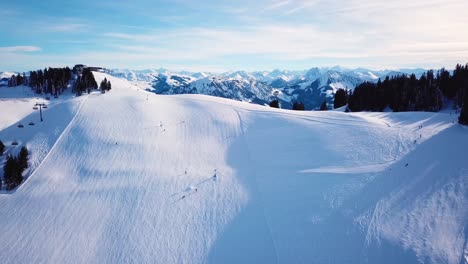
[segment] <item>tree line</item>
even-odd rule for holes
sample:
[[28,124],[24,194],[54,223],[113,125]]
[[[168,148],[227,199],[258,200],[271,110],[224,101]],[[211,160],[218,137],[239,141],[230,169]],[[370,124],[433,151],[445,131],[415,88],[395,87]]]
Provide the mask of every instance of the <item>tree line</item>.
[[[303,102],[294,102],[292,108],[292,110],[303,111],[305,110],[305,107]],[[270,107],[275,108],[281,108],[279,100],[275,99],[269,103],[269,105]],[[319,110],[322,111],[328,110],[328,106],[326,101],[323,101],[323,102],[320,107]]]
[[[12,75],[8,83],[8,86],[13,87],[21,85],[29,86],[38,94],[43,94],[41,93],[50,94],[56,96],[60,95],[65,90],[72,79],[72,71],[69,67],[61,68],[50,68],[50,67],[43,70],[30,71],[29,77],[24,73],[22,74]],[[78,74],[72,88],[73,92],[78,96],[86,92],[90,93],[92,89],[97,89],[99,88],[90,68],[84,68],[82,73]],[[111,82],[106,80],[105,84],[101,83],[100,87],[103,92],[111,90]]]
[[444,68],[437,71],[430,70],[424,73],[418,79],[415,74],[407,75],[388,76],[382,81],[379,79],[378,83],[366,82],[359,85],[352,91],[347,91],[340,88],[335,94],[334,108],[338,108],[347,104],[349,110],[354,112],[363,111],[383,111],[388,108],[395,112],[410,111],[427,111],[436,112],[440,110],[443,106],[445,99],[453,101],[455,109],[462,107],[460,118],[460,123],[468,124],[468,102],[468,65],[462,65],[458,64],[452,74]]
[[9,81],[9,86],[14,86],[23,85],[31,87],[38,95],[44,93],[54,95],[58,95],[62,93],[66,89],[68,84],[72,77],[72,73],[70,67],[60,68],[50,68],[50,67],[43,70],[30,71],[29,76],[26,76],[25,73],[12,76]]

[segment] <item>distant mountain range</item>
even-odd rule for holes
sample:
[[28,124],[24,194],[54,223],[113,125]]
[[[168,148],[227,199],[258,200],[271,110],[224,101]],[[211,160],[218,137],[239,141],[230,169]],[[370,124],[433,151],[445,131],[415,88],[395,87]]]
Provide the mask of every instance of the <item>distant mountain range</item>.
[[[294,102],[302,102],[307,110],[317,109],[323,101],[332,104],[334,93],[340,88],[351,90],[364,81],[375,82],[379,79],[383,79],[387,76],[392,76],[402,74],[415,74],[419,78],[426,70],[420,69],[383,70],[377,71],[362,68],[350,69],[337,66],[328,68],[313,68],[302,71],[281,70],[249,72],[245,71],[237,71],[221,73],[201,72],[172,72],[162,68],[154,70],[136,70],[118,69],[106,70],[106,72],[116,77],[124,78],[157,94],[203,94],[265,105],[276,99],[280,101],[281,108],[291,108]],[[14,72],[0,72],[0,86],[7,86],[8,80]]]
[[302,102],[308,110],[318,108],[322,102],[327,101],[330,105],[333,101],[333,95],[340,88],[351,90],[364,81],[376,82],[379,78],[383,79],[387,76],[392,76],[400,74],[409,74],[414,73],[419,77],[427,70],[421,69],[384,70],[376,71],[362,68],[348,69],[336,66],[329,68],[312,68],[308,70],[298,71],[281,70],[248,72],[244,71],[237,71],[221,73],[199,72],[172,72],[165,69],[149,70],[130,70],[114,69],[107,72],[114,76],[124,78],[143,87],[157,94],[203,94],[260,104],[267,104],[275,99],[279,100],[282,108],[291,108],[294,102]]

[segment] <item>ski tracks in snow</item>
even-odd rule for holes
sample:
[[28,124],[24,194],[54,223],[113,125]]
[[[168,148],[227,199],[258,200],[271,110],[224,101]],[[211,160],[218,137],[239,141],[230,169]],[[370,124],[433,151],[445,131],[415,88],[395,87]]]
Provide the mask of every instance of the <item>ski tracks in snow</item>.
[[245,147],[246,152],[246,156],[248,160],[248,162],[252,165],[248,167],[250,167],[252,171],[254,191],[255,191],[260,195],[259,200],[260,202],[261,212],[267,228],[268,229],[268,233],[272,243],[275,255],[276,263],[279,263],[279,258],[278,253],[277,246],[272,234],[272,229],[268,219],[265,213],[264,203],[263,201],[262,194],[258,186],[257,173],[255,168],[255,164],[252,161],[250,152],[245,135],[245,129],[241,115],[237,109],[233,105],[232,107],[233,111],[237,114],[239,120],[239,124],[240,128],[242,141]]

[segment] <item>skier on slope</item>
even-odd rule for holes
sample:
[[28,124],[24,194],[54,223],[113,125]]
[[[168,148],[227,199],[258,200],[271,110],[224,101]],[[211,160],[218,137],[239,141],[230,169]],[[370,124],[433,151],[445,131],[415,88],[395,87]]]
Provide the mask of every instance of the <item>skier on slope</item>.
[[211,179],[215,182],[218,180],[217,173],[215,169],[215,172]]

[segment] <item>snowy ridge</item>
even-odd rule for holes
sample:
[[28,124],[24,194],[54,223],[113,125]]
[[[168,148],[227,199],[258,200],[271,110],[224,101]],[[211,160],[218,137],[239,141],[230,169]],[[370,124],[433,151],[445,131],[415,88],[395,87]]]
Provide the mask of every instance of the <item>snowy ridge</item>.
[[[158,94],[204,94],[264,105],[275,99],[280,100],[282,107],[290,109],[293,103],[299,101],[305,104],[306,109],[314,109],[319,107],[322,102],[327,101],[330,105],[333,101],[333,94],[339,89],[353,90],[357,85],[365,81],[370,81],[374,82],[389,75],[405,74],[404,73],[386,70],[382,71],[374,71],[360,68],[353,70],[336,66],[331,68],[312,68],[306,71],[289,71],[285,70],[261,71],[252,72],[238,71],[222,73],[192,72],[171,72],[165,69],[137,71],[115,69],[108,72],[114,76],[125,78],[133,83],[141,86],[144,82],[146,88]],[[422,74],[421,69],[415,69],[416,74]],[[411,69],[406,71],[405,73],[411,73]]]
[[15,75],[18,73],[10,72],[0,72],[0,87],[5,86],[9,85],[8,84],[8,80],[12,77],[10,76]]
[[106,78],[112,82],[112,90],[105,94],[95,93],[78,97],[63,97],[51,102],[43,123],[21,129],[15,124],[37,118],[37,112],[25,113],[34,100],[17,88],[17,96],[1,97],[0,108],[24,99],[23,113],[14,120],[0,116],[0,136],[10,153],[18,150],[10,144],[13,137],[29,147],[32,156],[42,153],[34,160],[33,175],[14,193],[0,195],[0,248],[3,263],[125,263],[364,263],[465,263],[467,258],[467,233],[468,167],[464,154],[468,146],[468,129],[452,123],[457,116],[447,113],[385,113],[301,112],[282,110],[216,97],[193,94],[166,96],[151,93],[125,79],[95,72],[96,82]]
[[13,72],[0,72],[0,79],[7,78],[11,78],[13,74],[14,75],[17,75],[17,73]]

